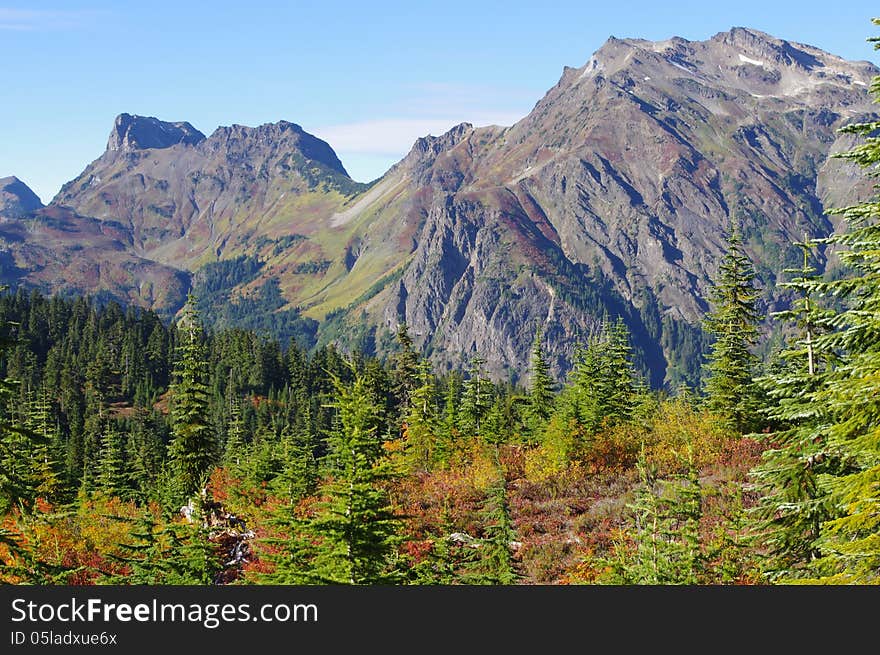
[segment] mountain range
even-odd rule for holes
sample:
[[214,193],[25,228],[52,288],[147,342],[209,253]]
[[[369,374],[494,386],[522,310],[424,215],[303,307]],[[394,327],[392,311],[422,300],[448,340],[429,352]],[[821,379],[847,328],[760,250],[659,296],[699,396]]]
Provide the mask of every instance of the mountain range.
[[[116,118],[105,151],[46,206],[17,177],[0,178],[0,282],[56,293],[94,295],[150,308],[170,318],[192,289],[204,304],[207,322],[252,322],[309,346],[334,341],[381,355],[393,351],[396,326],[405,321],[417,346],[441,368],[464,368],[478,354],[494,378],[516,378],[526,370],[531,343],[538,328],[558,375],[569,367],[574,346],[590,336],[604,316],[622,316],[632,331],[639,361],[655,386],[696,382],[703,339],[700,323],[732,220],[739,225],[762,286],[763,308],[768,313],[786,306],[782,270],[798,262],[797,240],[829,235],[837,226],[826,210],[868,197],[873,187],[856,167],[832,156],[854,145],[840,127],[877,117],[868,86],[880,70],[869,62],[850,62],[813,47],[736,27],[704,41],[609,39],[582,68],[569,68],[526,117],[509,127],[460,124],[443,135],[420,138],[402,160],[369,185],[352,180],[330,145],[287,120],[255,127],[222,126],[207,136],[188,123],[124,114]],[[833,253],[818,253],[818,268],[834,267]]]

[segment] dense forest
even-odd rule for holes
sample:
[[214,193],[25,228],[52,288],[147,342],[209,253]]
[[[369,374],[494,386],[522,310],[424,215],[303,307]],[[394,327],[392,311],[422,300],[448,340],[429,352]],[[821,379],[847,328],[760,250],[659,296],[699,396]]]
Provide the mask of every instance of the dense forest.
[[[703,329],[710,338],[702,387],[666,392],[651,389],[639,373],[624,321],[607,315],[599,332],[577,348],[569,375],[563,382],[552,379],[537,332],[525,386],[492,382],[476,355],[466,371],[438,375],[415,349],[404,324],[398,329],[396,354],[384,361],[313,342],[311,327],[294,315],[280,317],[291,338],[284,344],[242,327],[203,328],[200,312],[225,310],[229,325],[250,312],[205,288],[170,325],[148,311],[85,299],[50,298],[20,288],[0,295],[0,322],[4,327],[0,376],[0,579],[7,584],[680,584],[877,583],[880,574],[880,329],[880,201],[837,209],[847,229],[828,238],[801,243],[802,263],[784,273],[795,300],[789,309],[771,317],[789,337],[762,362],[754,265],[743,253],[739,228],[733,220]],[[843,156],[873,173],[880,160],[880,122],[848,127],[863,143]],[[844,265],[832,280],[819,276],[811,263],[819,246],[833,249]],[[273,303],[279,290],[266,288],[263,295]],[[880,78],[871,89],[880,98]]]

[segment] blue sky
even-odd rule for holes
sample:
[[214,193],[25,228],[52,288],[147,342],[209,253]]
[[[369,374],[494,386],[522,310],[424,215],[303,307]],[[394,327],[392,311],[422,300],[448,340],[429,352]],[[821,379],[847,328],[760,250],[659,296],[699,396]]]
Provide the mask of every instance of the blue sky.
[[808,43],[850,59],[880,61],[866,38],[880,33],[869,21],[880,11],[873,3],[752,0],[569,2],[490,2],[449,0],[442,2],[226,2],[147,2],[0,0],[0,60],[5,62],[0,89],[0,177],[17,174],[47,202],[103,150],[114,116],[123,112],[187,121],[208,135],[219,125],[254,125],[286,119],[329,141],[355,180],[375,179],[407,152],[415,137],[439,133],[458,122],[509,124],[522,117],[559,78],[564,65],[581,67],[609,36],[662,40],[674,35],[698,41],[737,25],[756,28],[786,39]]

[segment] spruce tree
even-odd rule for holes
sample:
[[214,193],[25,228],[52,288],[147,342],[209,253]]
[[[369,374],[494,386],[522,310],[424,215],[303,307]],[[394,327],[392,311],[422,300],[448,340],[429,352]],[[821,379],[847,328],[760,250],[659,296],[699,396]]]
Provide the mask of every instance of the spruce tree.
[[727,249],[722,258],[711,295],[714,307],[705,320],[705,329],[714,338],[708,358],[705,385],[708,408],[717,413],[733,428],[742,432],[749,432],[756,426],[757,400],[754,378],[758,359],[752,351],[758,340],[758,324],[760,317],[757,307],[758,292],[755,286],[755,274],[753,266],[744,251],[738,225],[733,221],[727,238]]
[[[825,428],[830,448],[841,457],[846,466],[839,471],[820,477],[820,485],[830,493],[836,516],[823,524],[818,542],[821,556],[813,565],[823,583],[877,583],[880,579],[880,460],[880,282],[880,195],[871,200],[832,211],[845,219],[848,229],[823,241],[837,248],[841,262],[849,268],[842,279],[815,283],[816,290],[843,302],[840,312],[829,322],[835,331],[817,338],[817,348],[843,352],[842,360],[828,376],[825,386],[814,394],[815,402],[825,404],[831,416]],[[842,131],[862,137],[863,143],[839,156],[860,166],[872,177],[877,177],[880,164],[880,120],[846,126]],[[872,80],[871,93],[880,101],[880,75]],[[876,49],[880,49],[880,37],[871,37]],[[880,25],[880,19],[873,19],[874,25]]]
[[514,562],[513,550],[516,534],[510,512],[507,482],[503,471],[498,464],[498,475],[489,488],[481,517],[484,523],[483,536],[475,550],[475,559],[465,567],[461,580],[468,584],[493,585],[513,585],[520,577]]
[[210,404],[208,364],[202,332],[195,309],[195,299],[190,295],[179,328],[179,361],[174,375],[175,381],[171,388],[171,420],[172,440],[168,450],[174,477],[184,498],[197,492],[205,483],[209,470],[215,459],[216,447],[214,435],[209,422]]
[[404,454],[408,470],[412,473],[428,473],[435,463],[438,431],[435,400],[435,380],[427,362],[420,362],[418,373],[418,386],[411,392],[409,408],[405,416],[403,429],[404,435]]
[[794,278],[781,285],[799,294],[788,311],[773,313],[774,317],[793,325],[795,332],[787,347],[780,354],[780,362],[775,371],[757,380],[758,386],[771,402],[765,412],[768,423],[779,427],[769,433],[754,435],[769,446],[762,452],[762,462],[750,472],[761,498],[752,512],[752,531],[767,554],[763,559],[763,571],[771,581],[782,578],[802,577],[808,574],[808,565],[819,556],[817,541],[823,523],[833,515],[829,496],[818,484],[819,474],[833,472],[840,462],[829,450],[825,433],[828,411],[824,404],[816,401],[814,396],[823,384],[834,354],[817,348],[817,337],[826,332],[825,325],[833,313],[819,305],[815,287],[820,278],[809,260],[814,244],[806,240],[796,245],[803,251],[803,263],[800,269],[785,269]]
[[541,329],[539,328],[536,332],[532,347],[530,363],[530,376],[528,394],[528,405],[526,417],[528,431],[532,435],[537,435],[552,413],[554,400],[554,381],[549,372],[549,367],[543,350]]
[[374,584],[389,583],[399,579],[394,560],[399,542],[400,521],[394,514],[387,492],[381,485],[395,475],[383,446],[383,436],[379,431],[383,418],[376,398],[370,393],[366,378],[356,371],[354,381],[348,386],[335,377],[336,393],[337,427],[330,436],[328,460],[329,478],[318,488],[318,495],[323,498],[314,517],[304,520],[288,509],[290,538],[282,541],[283,552],[275,558],[276,570],[272,580],[327,584]]

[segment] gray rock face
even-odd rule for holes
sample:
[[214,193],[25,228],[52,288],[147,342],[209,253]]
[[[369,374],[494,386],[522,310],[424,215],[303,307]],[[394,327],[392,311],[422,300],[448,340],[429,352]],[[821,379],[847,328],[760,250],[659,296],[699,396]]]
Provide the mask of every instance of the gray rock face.
[[15,176],[0,178],[0,216],[11,218],[20,218],[44,206],[37,195]]
[[270,222],[268,214],[285,210],[284,204],[325,183],[351,194],[362,187],[350,179],[330,145],[302,130],[301,126],[285,121],[253,127],[238,125],[218,128],[207,138],[186,123],[164,123],[155,119],[133,118],[124,113],[117,121],[106,152],[88,166],[80,176],[64,185],[52,204],[73,208],[79,214],[122,223],[130,228],[137,253],[177,267],[196,268],[196,263],[242,246],[259,228],[254,224]]
[[205,136],[187,122],[169,122],[161,121],[153,117],[145,117],[123,113],[115,119],[113,130],[108,140],[107,151],[130,151],[154,148],[163,149],[178,144],[194,145],[204,140]]
[[702,43],[676,38],[661,42],[611,38],[583,68],[566,68],[561,79],[524,119],[507,129],[460,126],[442,137],[422,139],[391,173],[405,175],[423,222],[410,263],[398,288],[388,291],[383,318],[387,327],[404,318],[435,358],[455,365],[469,353],[480,352],[498,377],[526,367],[531,334],[542,326],[549,350],[563,367],[573,343],[594,329],[602,310],[624,314],[642,346],[662,348],[651,355],[665,382],[675,384],[670,374],[682,324],[699,325],[731,220],[740,222],[763,286],[767,311],[785,306],[781,270],[796,260],[795,240],[826,235],[835,227],[825,209],[871,194],[862,172],[830,156],[852,145],[851,138],[837,132],[841,126],[867,118],[875,113],[867,88],[878,69],[867,62],[848,62],[809,46],[780,40],[754,30],[736,28]]

